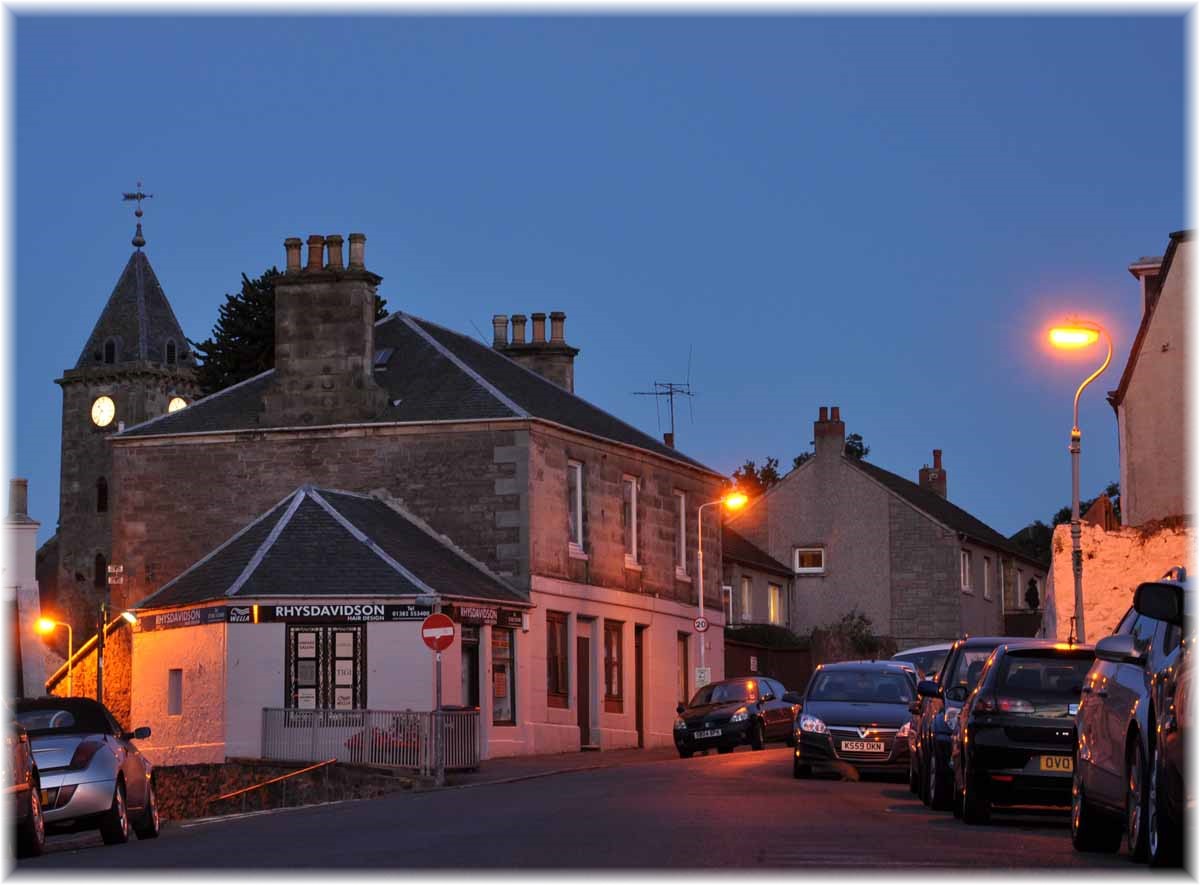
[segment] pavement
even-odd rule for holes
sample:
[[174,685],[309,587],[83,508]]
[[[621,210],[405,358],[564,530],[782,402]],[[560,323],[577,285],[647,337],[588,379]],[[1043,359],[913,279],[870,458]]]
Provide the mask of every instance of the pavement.
[[[482,760],[477,771],[447,772],[447,788],[507,783],[577,771],[617,767],[633,763],[665,761],[679,758],[673,746],[640,749],[635,748],[509,757]],[[428,789],[430,785],[422,785],[422,789]]]

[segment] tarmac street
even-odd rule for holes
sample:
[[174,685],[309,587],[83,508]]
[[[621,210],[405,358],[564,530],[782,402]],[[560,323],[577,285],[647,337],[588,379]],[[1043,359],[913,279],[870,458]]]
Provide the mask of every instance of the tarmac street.
[[1071,848],[1066,810],[1037,809],[1018,813],[997,812],[988,826],[967,827],[947,812],[930,812],[900,781],[792,778],[789,749],[773,746],[762,752],[745,751],[687,759],[662,758],[498,783],[472,782],[457,788],[167,825],[159,839],[106,848],[93,833],[51,837],[46,857],[19,862],[18,874],[78,868],[122,870],[334,868],[339,869],[677,869],[725,867],[912,870],[966,867],[974,871],[1061,867],[1101,867],[1132,872],[1143,870],[1122,856],[1084,855]]

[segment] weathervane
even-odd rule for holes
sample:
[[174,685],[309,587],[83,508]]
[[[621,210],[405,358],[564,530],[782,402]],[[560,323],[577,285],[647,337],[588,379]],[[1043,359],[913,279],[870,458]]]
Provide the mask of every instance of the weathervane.
[[153,194],[146,194],[142,192],[142,183],[139,179],[137,183],[137,191],[133,193],[123,193],[123,201],[135,200],[137,203],[137,207],[135,211],[135,216],[138,220],[135,236],[132,240],[132,244],[139,249],[146,244],[143,234],[140,220],[143,215],[141,204],[142,199],[152,198]]

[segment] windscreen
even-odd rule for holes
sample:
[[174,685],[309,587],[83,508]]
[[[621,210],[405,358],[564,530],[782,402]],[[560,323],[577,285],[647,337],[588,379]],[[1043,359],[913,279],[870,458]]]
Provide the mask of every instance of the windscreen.
[[893,659],[907,662],[913,664],[922,678],[937,673],[940,669],[948,653],[948,649],[916,653],[896,654]]
[[57,734],[108,733],[110,729],[102,714],[93,708],[81,706],[71,703],[57,705],[41,702],[35,707],[23,707],[18,705],[16,719],[26,730],[30,736]]
[[912,685],[908,676],[901,672],[874,669],[870,670],[827,670],[816,674],[807,700],[820,701],[909,704],[913,699]]
[[1061,655],[1031,656],[1009,654],[1000,663],[996,678],[995,688],[998,695],[1040,701],[1078,700],[1087,673],[1093,662],[1093,657],[1069,657]]
[[690,707],[711,704],[753,701],[757,699],[756,683],[753,679],[714,683],[697,690],[690,703]]

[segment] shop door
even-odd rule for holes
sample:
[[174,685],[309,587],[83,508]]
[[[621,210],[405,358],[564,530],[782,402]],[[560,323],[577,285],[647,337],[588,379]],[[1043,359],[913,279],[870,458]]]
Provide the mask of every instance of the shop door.
[[580,735],[580,747],[591,745],[590,724],[590,641],[588,637],[578,635],[576,656],[577,666],[577,717]]
[[463,706],[478,708],[480,703],[479,696],[479,657],[478,628],[463,626],[462,631],[462,702]]
[[638,747],[642,749],[645,745],[644,724],[644,653],[643,642],[645,627],[635,625],[635,723],[638,739]]

